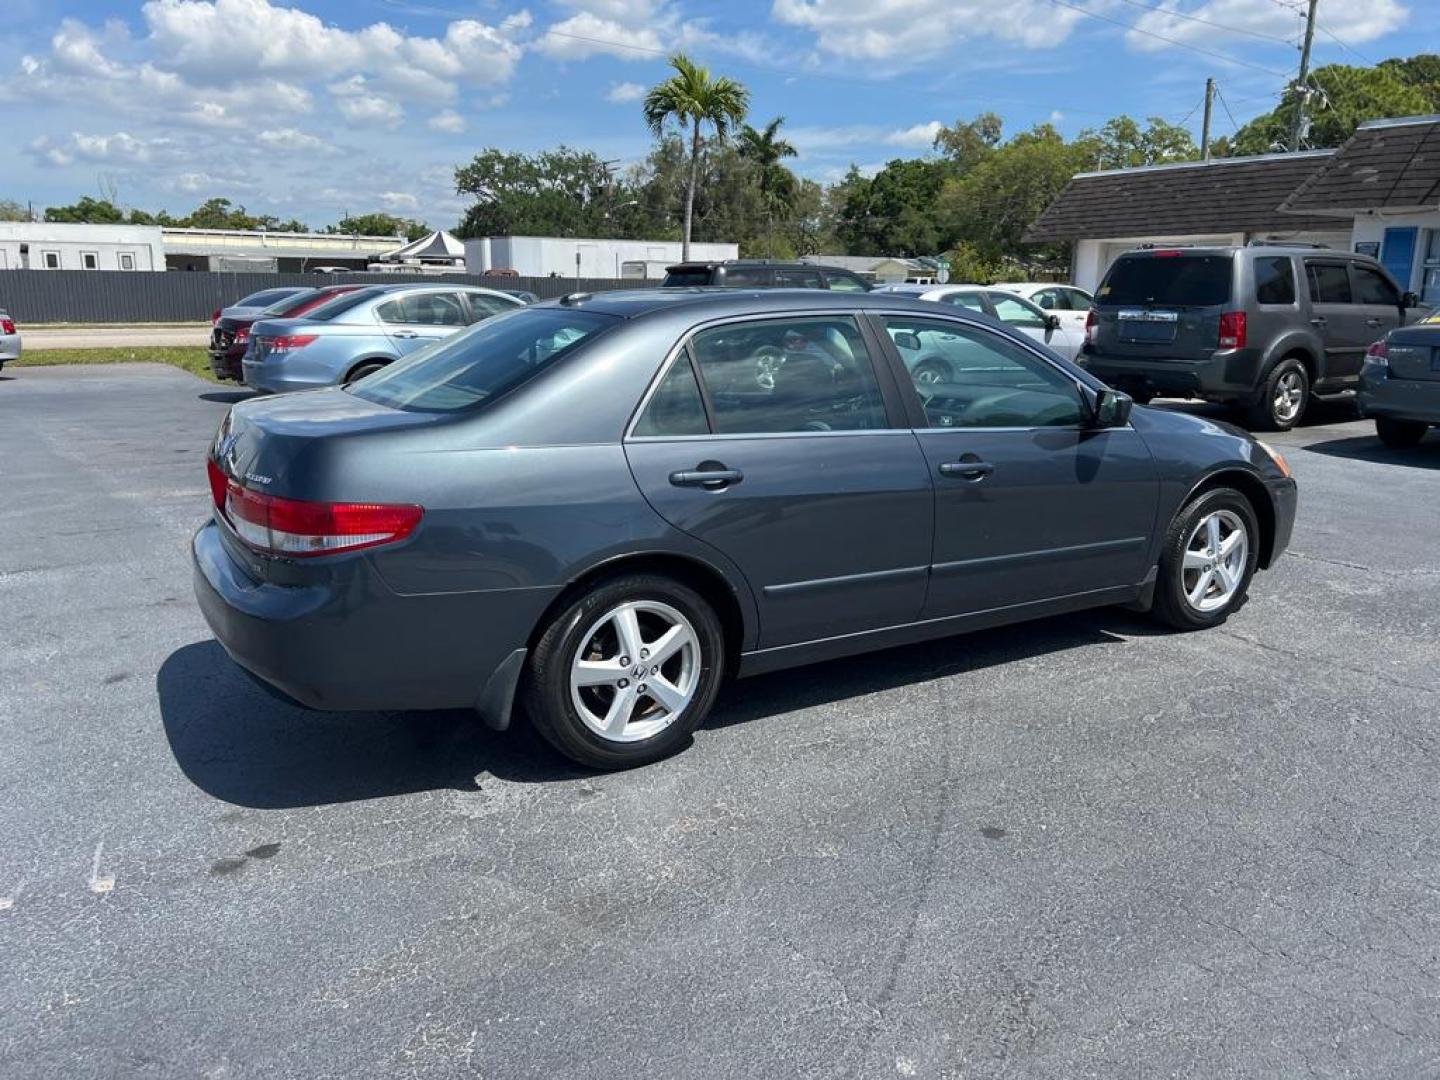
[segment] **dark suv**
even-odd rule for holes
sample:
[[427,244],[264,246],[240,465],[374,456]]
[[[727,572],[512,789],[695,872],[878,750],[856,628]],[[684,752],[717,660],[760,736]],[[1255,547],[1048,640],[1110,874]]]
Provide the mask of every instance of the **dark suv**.
[[661,287],[721,286],[743,288],[807,288],[849,292],[868,292],[872,286],[858,275],[842,268],[813,265],[808,263],[753,260],[727,260],[716,262],[692,262],[669,266]]
[[1087,321],[1087,339],[1079,362],[1099,378],[1145,402],[1153,396],[1195,397],[1242,406],[1250,426],[1264,430],[1287,430],[1300,420],[1312,396],[1325,396],[1356,389],[1367,346],[1402,324],[1415,297],[1400,290],[1385,270],[1372,258],[1322,248],[1289,246],[1140,249],[1119,256],[1104,278]]

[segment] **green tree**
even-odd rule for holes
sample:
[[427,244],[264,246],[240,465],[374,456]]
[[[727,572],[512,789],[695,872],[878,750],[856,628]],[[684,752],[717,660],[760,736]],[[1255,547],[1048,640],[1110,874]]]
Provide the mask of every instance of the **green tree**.
[[0,221],[13,221],[28,222],[30,218],[30,212],[28,208],[17,200],[5,198],[0,200]]
[[455,172],[457,194],[472,196],[474,201],[454,231],[461,238],[497,235],[586,236],[609,237],[617,235],[615,209],[628,200],[624,185],[613,183],[607,166],[595,153],[563,147],[531,155],[488,148]]
[[981,113],[973,122],[957,121],[953,126],[940,128],[933,143],[935,148],[951,161],[957,173],[969,171],[999,145],[1002,139],[1003,125],[1001,118],[993,112]]
[[936,212],[936,203],[952,168],[945,160],[897,159],[890,162],[872,178],[866,181],[853,166],[841,184],[845,194],[835,231],[848,253],[903,256],[928,255],[944,250],[949,241],[944,221]]
[[702,126],[708,125],[713,129],[716,142],[724,144],[731,128],[743,121],[748,109],[749,93],[743,85],[725,76],[712,77],[709,70],[694,63],[682,53],[677,53],[668,61],[676,73],[650,90],[643,104],[643,112],[647,125],[656,137],[661,137],[667,122],[672,118],[690,127],[689,175],[685,194],[682,239],[682,259],[688,260],[692,231],[695,196],[699,175],[702,146]]
[[1110,120],[1097,131],[1089,130],[1081,132],[1076,142],[1093,145],[1092,168],[1103,169],[1125,168],[1186,161],[1199,160],[1200,153],[1189,131],[1160,117],[1149,117],[1144,128],[1127,114]]
[[762,193],[777,206],[788,206],[795,196],[797,180],[793,173],[781,163],[784,159],[797,156],[797,150],[789,141],[778,135],[779,129],[784,123],[784,117],[776,117],[762,129],[757,129],[748,124],[742,125],[737,140],[740,154],[758,168]]
[[69,223],[93,223],[120,224],[125,222],[125,214],[110,201],[84,196],[72,205],[46,208],[43,219],[48,222]]
[[[1351,136],[1358,125],[1368,120],[1440,112],[1440,55],[1422,54],[1406,59],[1388,59],[1371,68],[1334,64],[1318,67],[1310,74],[1311,95],[1306,109],[1307,129],[1302,136],[1303,148],[1337,147]],[[1295,89],[1289,88],[1276,108],[1247,122],[1223,147],[1229,153],[1244,155],[1295,149],[1289,145],[1299,97]]]
[[411,241],[419,239],[432,231],[425,223],[380,212],[346,216],[336,223],[325,228],[325,233],[336,233],[378,236],[402,236]]

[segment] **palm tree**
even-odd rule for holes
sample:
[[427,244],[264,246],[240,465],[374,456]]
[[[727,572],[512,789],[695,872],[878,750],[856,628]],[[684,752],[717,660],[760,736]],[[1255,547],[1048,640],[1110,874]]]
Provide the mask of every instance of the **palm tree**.
[[677,53],[668,62],[676,73],[650,90],[643,104],[644,117],[652,133],[658,137],[662,134],[666,121],[673,117],[683,126],[689,124],[691,131],[690,163],[686,194],[683,233],[682,260],[689,259],[694,204],[701,150],[702,124],[710,124],[718,141],[725,141],[732,127],[742,122],[747,111],[749,94],[743,85],[727,77],[712,77],[708,69],[697,65],[682,53]]
[[739,150],[741,155],[756,165],[759,170],[761,192],[773,203],[789,203],[794,191],[794,175],[779,163],[785,158],[797,156],[798,152],[792,144],[777,134],[784,121],[784,117],[776,117],[760,131],[747,124],[743,126],[738,135]]

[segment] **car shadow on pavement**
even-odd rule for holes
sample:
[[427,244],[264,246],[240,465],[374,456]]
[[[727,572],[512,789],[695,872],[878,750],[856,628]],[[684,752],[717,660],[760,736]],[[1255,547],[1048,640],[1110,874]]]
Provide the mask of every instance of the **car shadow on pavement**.
[[1358,436],[1308,444],[1305,449],[1311,452],[1379,464],[1403,466],[1420,469],[1440,469],[1440,436],[1431,433],[1416,447],[1408,449],[1393,449],[1384,445],[1375,434]]
[[[1342,397],[1328,400],[1313,400],[1307,408],[1298,425],[1300,429],[1352,422],[1360,418],[1353,398]],[[1229,423],[1242,428],[1247,428],[1242,411],[1225,405],[1195,400],[1158,398],[1152,403],[1157,407],[1170,411],[1181,412]],[[1260,438],[1270,438],[1270,436],[1260,432]]]
[[493,732],[471,711],[364,713],[327,713],[303,709],[266,690],[234,664],[216,641],[210,640],[182,647],[167,658],[156,677],[162,722],[175,760],[190,781],[212,796],[241,806],[270,809],[323,805],[432,790],[475,790],[481,772],[514,782],[549,782],[591,775],[548,750],[524,723],[505,733]]
[[201,393],[197,395],[200,400],[224,404],[233,404],[248,400],[256,396],[255,391],[248,390],[224,391],[212,391]]
[[[324,713],[295,706],[243,673],[213,640],[186,645],[169,656],[156,677],[162,722],[175,760],[188,779],[211,796],[244,807],[272,809],[322,805],[434,790],[475,791],[482,774],[517,783],[544,783],[584,778],[593,772],[566,761],[544,744],[522,717],[505,733],[494,732],[472,711]],[[705,728],[712,730],[1080,647],[1164,632],[1141,615],[1106,609],[1059,617],[740,680],[725,685]]]

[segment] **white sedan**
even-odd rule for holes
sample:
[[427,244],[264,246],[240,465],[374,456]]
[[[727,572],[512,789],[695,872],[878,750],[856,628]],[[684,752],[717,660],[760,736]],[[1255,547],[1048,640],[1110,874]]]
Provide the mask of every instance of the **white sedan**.
[[1038,282],[996,284],[993,288],[1011,292],[1027,299],[1049,313],[1054,314],[1060,319],[1063,326],[1077,329],[1083,333],[1088,313],[1093,304],[1093,296],[1086,291],[1070,285]]
[[997,287],[985,287],[973,285],[897,285],[878,286],[874,291],[899,294],[979,311],[997,318],[1072,361],[1076,358],[1084,341],[1083,317],[1078,329],[1066,326],[1058,316],[1053,317],[1030,301]]

